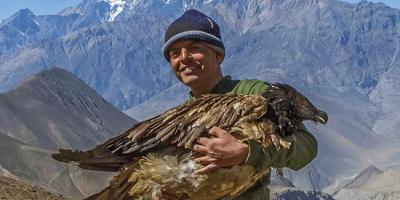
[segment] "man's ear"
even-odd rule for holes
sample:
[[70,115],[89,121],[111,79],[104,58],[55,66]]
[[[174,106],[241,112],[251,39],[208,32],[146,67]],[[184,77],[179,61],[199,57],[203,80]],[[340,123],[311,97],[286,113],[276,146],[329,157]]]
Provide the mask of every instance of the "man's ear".
[[222,63],[223,59],[223,55],[219,53],[217,53],[216,58],[217,61],[220,65]]

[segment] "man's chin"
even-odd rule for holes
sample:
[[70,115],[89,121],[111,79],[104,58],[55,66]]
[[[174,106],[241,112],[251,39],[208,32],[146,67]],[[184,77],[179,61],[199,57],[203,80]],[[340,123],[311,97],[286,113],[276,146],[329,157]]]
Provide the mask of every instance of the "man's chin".
[[199,77],[197,76],[190,76],[182,78],[182,83],[190,87],[192,85],[196,84],[196,82],[198,82]]

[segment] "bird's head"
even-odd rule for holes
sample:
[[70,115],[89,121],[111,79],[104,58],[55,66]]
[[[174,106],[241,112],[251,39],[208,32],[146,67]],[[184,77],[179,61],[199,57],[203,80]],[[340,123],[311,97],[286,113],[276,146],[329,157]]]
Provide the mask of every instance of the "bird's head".
[[297,108],[297,112],[296,115],[302,119],[305,120],[309,120],[313,121],[317,123],[326,124],[328,121],[328,116],[326,112],[318,109],[306,98],[297,101],[295,107]]
[[287,94],[290,99],[291,102],[294,107],[294,113],[297,117],[303,121],[304,120],[309,120],[313,121],[317,123],[326,124],[328,120],[328,116],[326,112],[319,109],[311,103],[311,102],[307,97],[303,95],[294,88],[286,84],[279,83],[277,84],[276,84],[280,89],[285,90],[286,96]]
[[288,85],[286,86],[291,93],[293,93],[293,102],[295,109],[296,115],[300,118],[304,120],[309,120],[313,121],[317,123],[326,124],[328,121],[328,116],[326,112],[319,109],[311,103],[311,102],[307,97],[303,95],[292,87]]

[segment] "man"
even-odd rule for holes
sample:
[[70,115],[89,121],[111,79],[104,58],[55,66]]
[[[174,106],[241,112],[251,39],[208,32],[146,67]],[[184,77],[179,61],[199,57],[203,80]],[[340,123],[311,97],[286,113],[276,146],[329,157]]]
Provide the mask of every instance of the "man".
[[[213,20],[197,10],[192,9],[187,11],[180,17],[170,24],[166,32],[163,50],[164,55],[176,76],[180,81],[191,89],[189,101],[204,94],[211,93],[216,93],[223,94],[227,93],[242,94],[261,94],[265,91],[267,87],[262,81],[252,80],[231,80],[229,76],[223,77],[220,66],[225,56],[225,48],[222,41],[218,24]],[[257,169],[264,169],[272,167],[280,168],[284,167],[288,167],[294,170],[298,170],[313,160],[317,154],[317,143],[314,137],[304,128],[300,131],[296,132],[296,140],[288,150],[282,149],[278,151],[273,147],[262,148],[258,143],[252,141],[245,143],[239,141],[227,132],[217,127],[213,127],[209,132],[214,138],[200,138],[194,148],[196,155],[195,161],[205,167],[198,170],[197,173],[207,173],[218,168],[244,164],[253,166]],[[269,192],[267,185],[269,184],[270,174],[268,174],[261,182],[248,190],[236,199],[239,200],[269,200]],[[164,194],[157,200],[163,200],[176,199],[173,194]]]

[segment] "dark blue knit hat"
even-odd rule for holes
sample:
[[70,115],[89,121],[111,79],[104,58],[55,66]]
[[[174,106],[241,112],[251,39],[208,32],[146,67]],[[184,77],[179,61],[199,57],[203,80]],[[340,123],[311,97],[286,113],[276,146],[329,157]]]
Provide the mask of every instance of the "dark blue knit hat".
[[217,52],[221,54],[224,58],[225,52],[225,48],[221,38],[220,30],[218,24],[212,19],[201,12],[194,9],[190,9],[177,19],[170,24],[166,32],[165,37],[165,43],[162,48],[163,53],[167,61],[169,61],[168,48],[175,42],[188,39],[204,42],[206,43]]

